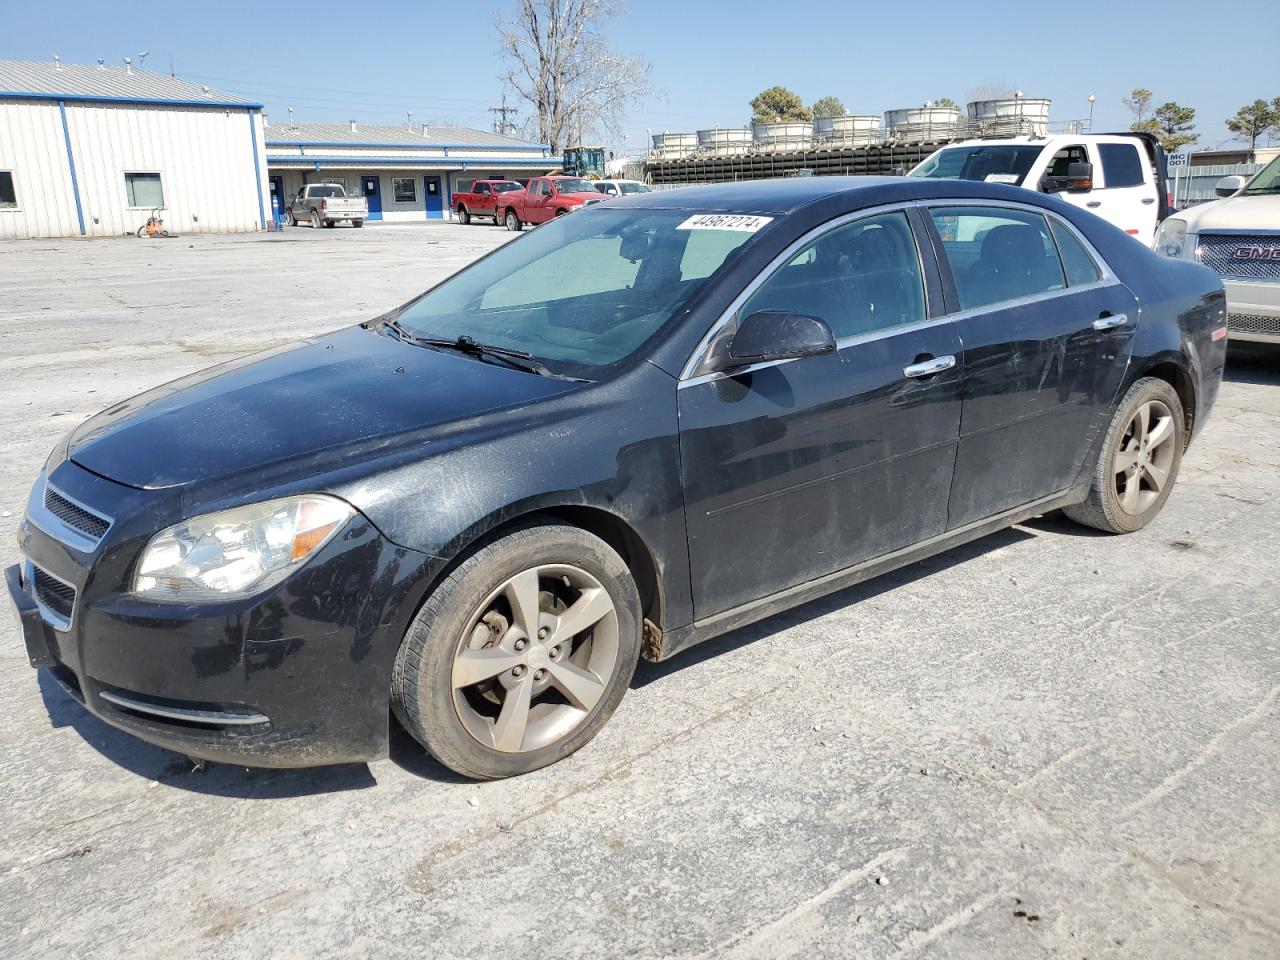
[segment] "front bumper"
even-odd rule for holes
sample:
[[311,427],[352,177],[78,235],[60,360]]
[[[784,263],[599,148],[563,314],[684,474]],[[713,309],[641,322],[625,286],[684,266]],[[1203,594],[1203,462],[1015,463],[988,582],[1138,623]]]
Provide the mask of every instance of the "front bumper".
[[1231,339],[1236,340],[1280,344],[1280,282],[1258,283],[1224,278],[1223,282],[1228,302],[1228,334]]
[[[243,602],[191,605],[144,601],[122,589],[143,536],[129,542],[127,524],[121,524],[124,542],[106,540],[91,554],[80,553],[25,518],[18,535],[25,563],[5,570],[6,585],[31,666],[46,669],[96,717],[154,744],[204,759],[254,766],[289,767],[370,760],[386,755],[389,733],[389,686],[395,653],[436,560],[393,545],[360,516],[278,588]],[[53,616],[40,603],[32,571],[43,571],[75,589],[74,610],[66,619]],[[107,482],[68,463],[57,471],[59,487],[90,503],[101,504]]]

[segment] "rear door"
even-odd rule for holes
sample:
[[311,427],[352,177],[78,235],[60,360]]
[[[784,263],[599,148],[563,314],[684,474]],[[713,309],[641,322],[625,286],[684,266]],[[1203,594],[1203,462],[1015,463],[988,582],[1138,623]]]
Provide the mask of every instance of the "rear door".
[[959,434],[961,370],[955,360],[961,346],[954,325],[942,315],[931,249],[922,257],[905,211],[844,218],[802,239],[736,301],[722,327],[710,340],[706,352],[715,356],[744,316],[768,308],[821,317],[831,326],[839,348],[835,354],[758,365],[717,373],[702,373],[696,361],[678,390],[683,475],[695,612],[699,620],[942,533]]
[[965,376],[961,433],[949,508],[948,528],[960,527],[1066,490],[1076,477],[1095,438],[1108,421],[1130,356],[1138,303],[1076,230],[1056,216],[1017,204],[933,204],[928,209],[942,251],[950,305],[962,341]]
[[1159,215],[1158,193],[1150,160],[1143,145],[1134,139],[1116,137],[1100,139],[1096,145],[1100,163],[1095,165],[1095,179],[1091,199],[1094,203],[1093,211],[1150,247],[1154,240],[1154,233]]

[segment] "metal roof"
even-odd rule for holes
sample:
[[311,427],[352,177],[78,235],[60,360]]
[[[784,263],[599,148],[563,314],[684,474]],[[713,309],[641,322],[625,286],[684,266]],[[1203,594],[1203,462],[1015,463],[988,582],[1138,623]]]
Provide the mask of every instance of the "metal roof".
[[504,147],[509,149],[540,150],[544,146],[495,133],[463,127],[416,125],[412,128],[401,125],[369,125],[357,122],[354,132],[349,123],[286,123],[272,122],[266,127],[265,138],[267,145],[298,145],[434,147]]
[[140,68],[0,60],[0,97],[81,100],[142,103],[224,106],[260,108],[261,104],[206,87]]

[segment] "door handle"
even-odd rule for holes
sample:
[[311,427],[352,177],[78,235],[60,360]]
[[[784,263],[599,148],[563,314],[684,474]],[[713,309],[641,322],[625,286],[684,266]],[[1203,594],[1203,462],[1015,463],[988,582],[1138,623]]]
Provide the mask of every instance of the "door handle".
[[951,355],[937,357],[912,364],[904,368],[903,373],[908,378],[919,378],[933,375],[952,368],[956,365],[956,357]]
[[1140,201],[1145,205],[1150,205],[1155,203],[1155,198],[1144,198]]
[[1087,208],[1096,208],[1101,205],[1101,201],[1091,201],[1086,203]]
[[1098,331],[1102,331],[1119,327],[1127,324],[1128,318],[1126,314],[1113,314],[1101,317],[1095,320],[1092,325],[1094,330]]

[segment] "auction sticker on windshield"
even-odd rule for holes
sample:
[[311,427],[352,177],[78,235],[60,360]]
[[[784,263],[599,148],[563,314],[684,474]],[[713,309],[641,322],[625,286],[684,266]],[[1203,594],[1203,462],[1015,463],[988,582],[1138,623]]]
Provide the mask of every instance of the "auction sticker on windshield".
[[773,217],[746,215],[718,214],[693,215],[680,224],[677,229],[682,230],[722,230],[746,232],[756,232],[771,221]]
[[985,176],[985,182],[994,183],[1017,184],[1019,178],[1017,174],[1009,173],[992,173]]

